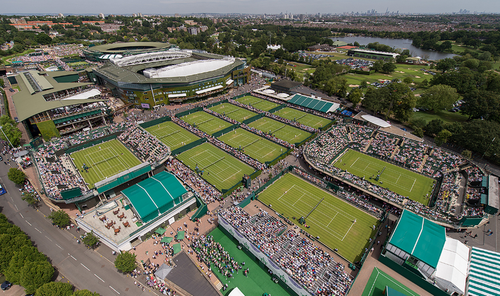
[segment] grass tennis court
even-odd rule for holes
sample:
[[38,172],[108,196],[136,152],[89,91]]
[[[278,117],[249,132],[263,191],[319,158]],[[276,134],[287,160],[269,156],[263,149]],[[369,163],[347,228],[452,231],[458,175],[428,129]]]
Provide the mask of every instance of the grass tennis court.
[[257,113],[251,111],[234,105],[229,103],[224,103],[212,107],[209,109],[223,115],[224,115],[239,122],[241,122],[257,115]]
[[192,125],[196,125],[197,128],[211,135],[214,133],[224,129],[232,125],[232,124],[217,117],[203,111],[198,111],[181,117],[182,120]]
[[[332,249],[337,248],[339,253],[348,260],[352,262],[360,260],[369,243],[369,239],[375,232],[372,227],[374,225],[378,226],[378,219],[306,181],[292,174],[288,173],[264,190],[257,198],[266,205],[271,204],[273,210],[288,218],[314,237],[319,236],[320,241]],[[300,217],[305,217],[312,211],[306,221],[307,228],[297,222]]]
[[249,268],[248,278],[242,272],[235,273],[233,278],[226,279],[226,277],[219,272],[217,267],[212,266],[212,271],[223,284],[228,284],[228,289],[219,291],[224,295],[228,295],[234,287],[238,287],[244,295],[263,295],[265,292],[271,295],[286,296],[290,295],[279,284],[275,284],[272,280],[272,275],[271,275],[249,256],[242,250],[238,249],[238,244],[230,237],[226,235],[218,228],[209,233],[212,235],[215,241],[220,243],[224,248],[238,263],[245,262],[244,269]]
[[167,121],[156,125],[151,126],[145,129],[161,141],[161,142],[170,147],[171,150],[174,150],[188,144],[193,142],[199,139],[199,137],[181,127],[175,123],[171,121]]
[[287,107],[272,113],[279,116],[290,120],[294,120],[300,123],[313,128],[320,128],[329,124],[331,120],[318,116],[311,114],[292,108]]
[[253,173],[254,169],[250,166],[244,163],[209,143],[204,143],[185,152],[176,157],[195,172],[198,165],[199,170],[204,171],[202,177],[208,182],[214,186],[219,190],[228,189],[235,185],[237,182],[241,182],[243,175],[247,174],[248,175]]
[[[401,195],[426,205],[428,204],[435,181],[434,179],[424,176],[364,154],[354,150],[349,150],[333,165],[336,167],[345,170],[359,177],[363,177],[368,181],[388,189]],[[378,181],[374,178],[383,170]]]
[[386,286],[387,286],[405,295],[410,296],[417,296],[419,295],[384,272],[376,267],[373,270],[362,294],[362,296],[385,296],[384,291]]
[[249,126],[257,129],[266,133],[271,131],[272,135],[276,137],[289,143],[293,144],[301,142],[313,134],[281,122],[272,119],[267,117],[263,117],[249,124]]
[[280,106],[279,104],[262,99],[252,96],[245,96],[240,98],[239,97],[236,101],[240,102],[240,103],[253,106],[255,108],[260,109],[258,110],[268,111],[276,107]]
[[238,148],[241,146],[244,150],[243,152],[249,156],[263,163],[267,161],[273,160],[286,151],[287,149],[273,142],[252,133],[242,128],[239,128],[222,136],[218,138],[220,140],[234,148]]
[[[89,183],[89,188],[93,188],[95,183],[104,179],[115,175],[121,172],[140,164],[140,160],[135,156],[121,143],[115,139],[110,141],[98,144],[94,146],[72,153],[71,156],[77,169],[79,170],[86,183]],[[89,168],[86,172],[83,168],[84,164]]]

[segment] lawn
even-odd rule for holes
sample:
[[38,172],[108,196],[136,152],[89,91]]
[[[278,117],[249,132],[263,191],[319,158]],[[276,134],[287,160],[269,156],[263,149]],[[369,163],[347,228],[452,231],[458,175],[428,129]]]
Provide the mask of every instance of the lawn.
[[292,108],[287,107],[272,113],[279,116],[290,120],[294,120],[300,123],[313,128],[320,128],[325,126],[329,124],[331,120],[318,116],[311,114]]
[[[140,164],[140,160],[129,151],[122,143],[115,139],[110,141],[106,142],[72,153],[71,156],[77,169],[79,170],[86,183],[89,183],[89,188],[93,188],[95,183],[117,174]],[[84,165],[89,169],[84,170]]]
[[417,296],[419,295],[384,272],[376,267],[375,266],[362,294],[362,296],[382,296],[387,295],[383,292],[387,286],[405,295],[410,296]]
[[[379,186],[386,188],[403,196],[409,197],[410,199],[421,203],[425,205],[429,204],[429,199],[435,180],[411,171],[383,161],[378,159],[353,150],[348,150],[334,165],[334,166],[353,174]],[[380,173],[380,179],[376,182],[375,177]]]
[[279,104],[262,99],[252,96],[243,96],[245,97],[238,98],[236,101],[246,105],[250,105],[257,109],[265,111],[268,111],[274,108],[279,106]]
[[392,80],[397,78],[401,80],[407,77],[412,78],[414,82],[420,82],[427,78],[428,82],[433,76],[420,70],[423,69],[428,69],[428,67],[424,65],[416,65],[400,64],[396,64],[397,68],[394,72],[390,74],[376,73],[368,75],[359,74],[353,73],[349,73],[341,77],[348,79],[347,80],[348,85],[360,85],[363,81],[367,81],[371,83],[376,82],[382,80]]
[[221,150],[209,143],[204,143],[185,152],[176,157],[195,172],[197,168],[202,171],[201,175],[205,180],[214,186],[219,190],[228,189],[242,181],[242,176],[252,174],[255,170],[250,166]]
[[311,136],[311,133],[302,130],[297,128],[269,118],[267,117],[263,117],[249,124],[249,126],[257,129],[266,133],[271,132],[272,135],[280,139],[292,144],[299,143]]
[[257,115],[257,113],[251,111],[237,106],[229,103],[224,103],[212,107],[209,109],[223,115],[224,115],[230,118],[239,122],[241,122]]
[[267,161],[271,161],[278,157],[280,154],[284,153],[287,149],[275,143],[250,132],[241,128],[239,128],[231,132],[225,134],[218,138],[220,140],[234,148],[242,148],[244,153],[249,156],[263,163]]
[[410,121],[416,119],[422,119],[426,121],[426,123],[427,123],[435,119],[440,119],[445,122],[447,123],[458,122],[462,122],[467,120],[468,118],[469,117],[458,112],[442,111],[440,111],[435,113],[420,111],[418,112],[413,112]]
[[[369,238],[374,235],[373,225],[378,225],[378,219],[327,192],[306,181],[301,178],[289,173],[279,179],[263,191],[257,198],[266,205],[271,204],[273,210],[288,218],[314,237],[319,236],[321,241],[331,249],[338,249],[339,254],[351,262],[359,261],[369,244]],[[304,226],[297,222],[300,217],[305,217],[310,213]],[[311,227],[306,229],[305,225]]]
[[211,135],[232,125],[232,124],[228,122],[210,114],[203,111],[198,111],[181,117],[182,120],[194,126],[200,130],[207,133]]
[[157,138],[163,143],[169,147],[172,151],[195,141],[199,139],[199,137],[181,127],[175,123],[171,121],[167,121],[156,125],[151,126],[145,129],[147,131]]
[[243,272],[233,274],[233,278],[228,279],[218,271],[217,267],[212,266],[212,271],[223,284],[228,284],[228,289],[225,291],[221,290],[222,295],[228,295],[234,287],[238,287],[244,295],[262,295],[265,293],[272,295],[280,295],[284,296],[289,295],[280,285],[276,284],[272,281],[272,276],[263,268],[243,251],[238,248],[238,244],[234,242],[234,240],[223,233],[218,227],[209,234],[213,236],[214,241],[218,242],[223,246],[225,251],[229,253],[231,257],[239,263],[245,262],[244,269],[249,268],[248,277],[244,276]]

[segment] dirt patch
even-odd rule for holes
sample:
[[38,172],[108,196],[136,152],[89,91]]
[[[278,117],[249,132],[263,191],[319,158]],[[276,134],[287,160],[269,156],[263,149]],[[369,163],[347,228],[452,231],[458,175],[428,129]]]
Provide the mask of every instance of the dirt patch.
[[424,73],[424,75],[430,75],[428,73]]
[[359,85],[352,84],[348,86],[352,88],[355,87],[359,87]]
[[416,79],[422,78],[419,76],[415,76]]
[[404,74],[404,72],[402,71],[396,71],[394,72]]
[[418,97],[422,96],[420,95],[422,94],[416,94],[413,96]]

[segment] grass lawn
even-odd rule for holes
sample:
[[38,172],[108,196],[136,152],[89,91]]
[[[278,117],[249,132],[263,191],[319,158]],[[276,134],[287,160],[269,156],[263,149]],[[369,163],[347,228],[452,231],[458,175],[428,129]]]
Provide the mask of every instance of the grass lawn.
[[209,143],[204,143],[185,152],[176,157],[195,172],[197,167],[203,171],[202,176],[205,180],[214,186],[219,190],[228,189],[235,185],[236,183],[241,182],[243,175],[247,174],[248,175],[255,171],[252,167],[244,163]]
[[174,150],[188,144],[193,142],[199,139],[199,137],[181,127],[175,123],[171,121],[167,121],[157,125],[151,126],[145,129],[157,138],[166,145],[172,150]]
[[365,80],[371,83],[376,82],[380,80],[392,80],[396,78],[403,80],[404,78],[408,77],[412,78],[414,82],[420,82],[427,78],[428,82],[433,76],[419,69],[428,68],[427,66],[423,65],[396,64],[397,66],[396,71],[390,74],[376,73],[369,75],[365,75],[353,73],[349,73],[342,76],[342,77],[347,79],[348,85],[359,85]]
[[233,278],[228,279],[218,271],[217,267],[212,266],[212,271],[223,284],[228,284],[228,289],[224,292],[221,288],[220,292],[227,296],[233,288],[238,287],[244,295],[262,295],[266,293],[273,295],[280,295],[285,296],[290,295],[279,284],[275,284],[272,280],[272,275],[271,275],[256,262],[243,251],[238,249],[238,244],[234,240],[223,233],[219,228],[216,228],[209,234],[213,236],[214,241],[219,242],[230,255],[232,257],[239,263],[245,262],[244,269],[249,268],[248,277],[244,276],[243,272],[239,273],[235,273]]
[[252,96],[245,96],[235,100],[241,103],[246,105],[250,105],[260,110],[267,111],[268,111],[278,106],[279,106],[279,104],[262,99]]
[[417,296],[419,295],[384,272],[376,267],[373,270],[362,294],[362,296],[385,296],[384,291],[386,286],[387,286],[405,295],[410,296]]
[[[364,177],[368,181],[388,189],[401,195],[408,197],[412,200],[419,202],[426,205],[430,202],[426,195],[431,193],[435,180],[389,163],[353,150],[349,150],[333,166],[345,170],[359,177]],[[385,169],[380,176],[380,180],[370,179],[371,177],[375,178],[385,167]]]
[[[315,237],[319,235],[320,241],[332,249],[337,248],[339,253],[349,261],[354,262],[359,260],[369,244],[369,239],[375,232],[372,227],[380,222],[374,217],[325,191],[306,181],[301,178],[289,173],[279,179],[260,194],[257,198],[266,205],[272,204],[272,209],[295,222],[301,217],[306,217],[314,209],[307,219],[305,224],[311,227],[309,228],[297,223],[304,230]],[[318,207],[314,208],[320,203]]]
[[[95,183],[104,179],[115,175],[121,172],[140,164],[140,160],[129,151],[122,143],[115,139],[110,141],[106,142],[72,153],[71,157],[80,173],[83,177],[86,183],[90,184],[88,188],[93,188]],[[84,163],[89,168],[86,172],[83,168]]]
[[297,128],[269,118],[267,117],[263,117],[249,124],[249,126],[257,129],[266,133],[271,131],[272,135],[280,139],[292,144],[299,143],[304,140],[311,136],[311,133],[302,130]]
[[273,113],[281,117],[291,120],[295,120],[300,123],[313,128],[320,128],[329,124],[331,120],[318,116],[311,114],[292,108],[287,107],[277,111]]
[[241,146],[244,150],[243,152],[249,156],[263,163],[267,161],[271,161],[287,150],[287,148],[281,146],[275,143],[250,132],[241,128],[239,128],[234,131],[232,131],[218,138],[220,140],[234,148],[238,148]]
[[456,122],[462,122],[467,120],[468,118],[469,117],[458,112],[442,111],[441,111],[434,113],[420,111],[418,112],[413,112],[413,113],[410,120],[419,119],[424,119],[427,123],[435,119],[440,119],[445,122],[447,123]]
[[214,133],[224,129],[232,125],[232,124],[228,122],[210,114],[203,111],[198,111],[181,117],[182,120],[194,126],[195,124],[198,129],[211,135]]
[[257,115],[257,113],[251,111],[237,106],[229,103],[224,103],[212,107],[209,109],[223,115],[224,115],[230,118],[239,122],[241,122]]

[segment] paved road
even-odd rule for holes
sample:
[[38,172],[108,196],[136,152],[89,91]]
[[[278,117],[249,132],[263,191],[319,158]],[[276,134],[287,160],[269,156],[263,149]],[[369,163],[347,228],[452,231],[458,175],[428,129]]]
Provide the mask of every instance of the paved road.
[[[8,217],[12,222],[20,227],[28,235],[38,248],[42,252],[48,256],[52,264],[58,269],[60,281],[68,281],[79,289],[86,289],[97,292],[102,296],[111,295],[132,295],[136,296],[157,295],[150,291],[143,291],[135,285],[133,279],[117,272],[113,263],[108,259],[112,259],[111,250],[109,256],[102,256],[98,252],[89,250],[82,244],[77,244],[76,239],[71,232],[54,227],[45,216],[49,214],[49,209],[43,205],[37,210],[30,207],[21,198],[19,190],[7,177],[7,172],[10,166],[0,162],[0,182],[5,186],[8,193],[0,197],[0,211]],[[102,251],[108,250],[103,247]]]

